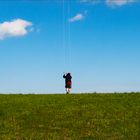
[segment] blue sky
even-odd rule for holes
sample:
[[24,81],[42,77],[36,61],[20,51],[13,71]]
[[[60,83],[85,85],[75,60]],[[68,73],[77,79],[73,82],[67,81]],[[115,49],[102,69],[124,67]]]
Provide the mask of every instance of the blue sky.
[[92,0],[58,1],[44,1],[22,0],[20,1],[14,0],[10,2],[6,1],[0,2],[0,62],[1,66],[0,71],[0,93],[65,93],[64,84],[64,79],[62,78],[63,72],[71,72],[73,77],[73,85],[72,92],[76,93],[83,92],[121,92],[140,91],[140,67],[139,63],[140,57],[139,53],[140,49],[140,3],[136,0]]

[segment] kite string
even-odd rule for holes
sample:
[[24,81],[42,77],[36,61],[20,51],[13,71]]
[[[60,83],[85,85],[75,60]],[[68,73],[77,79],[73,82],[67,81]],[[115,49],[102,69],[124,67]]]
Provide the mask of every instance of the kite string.
[[70,69],[71,65],[71,31],[70,33],[71,29],[70,23],[68,19],[70,18],[71,7],[70,6],[70,1],[66,1],[64,0],[62,1],[63,3],[63,12],[62,23],[63,21],[62,27],[63,25],[62,30],[62,41],[63,39],[62,43],[63,41],[62,45],[64,50],[64,65],[65,69],[68,69],[66,70]]
[[[69,70],[71,66],[71,26],[69,21],[67,21],[68,23],[68,56],[69,66]],[[71,8],[71,4],[69,0],[68,2],[68,18],[70,18]]]
[[62,15],[63,13],[62,18],[62,27],[63,25],[62,30],[62,44],[64,52],[64,59],[63,57],[64,61],[64,67],[66,67],[66,30],[65,17],[66,19],[65,12],[65,0],[63,0],[62,3],[63,8],[62,11],[63,12]]

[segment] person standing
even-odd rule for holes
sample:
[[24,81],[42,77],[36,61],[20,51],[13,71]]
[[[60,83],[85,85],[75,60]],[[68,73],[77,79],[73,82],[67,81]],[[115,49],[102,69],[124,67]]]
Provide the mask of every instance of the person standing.
[[63,77],[65,80],[65,82],[66,94],[69,94],[70,92],[70,91],[72,84],[72,79],[71,81],[72,78],[71,73],[64,73]]

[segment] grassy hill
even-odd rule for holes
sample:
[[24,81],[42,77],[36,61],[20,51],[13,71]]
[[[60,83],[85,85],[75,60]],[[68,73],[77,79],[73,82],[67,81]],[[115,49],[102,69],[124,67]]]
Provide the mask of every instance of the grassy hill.
[[50,95],[0,95],[0,140],[139,140],[140,138],[140,93],[130,93],[128,94],[84,94],[62,95],[56,95],[58,94]]

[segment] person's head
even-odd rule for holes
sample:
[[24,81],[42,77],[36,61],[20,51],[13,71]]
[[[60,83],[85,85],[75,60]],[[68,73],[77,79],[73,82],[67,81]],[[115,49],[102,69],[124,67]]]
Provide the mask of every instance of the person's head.
[[71,73],[67,73],[68,76],[71,76]]

